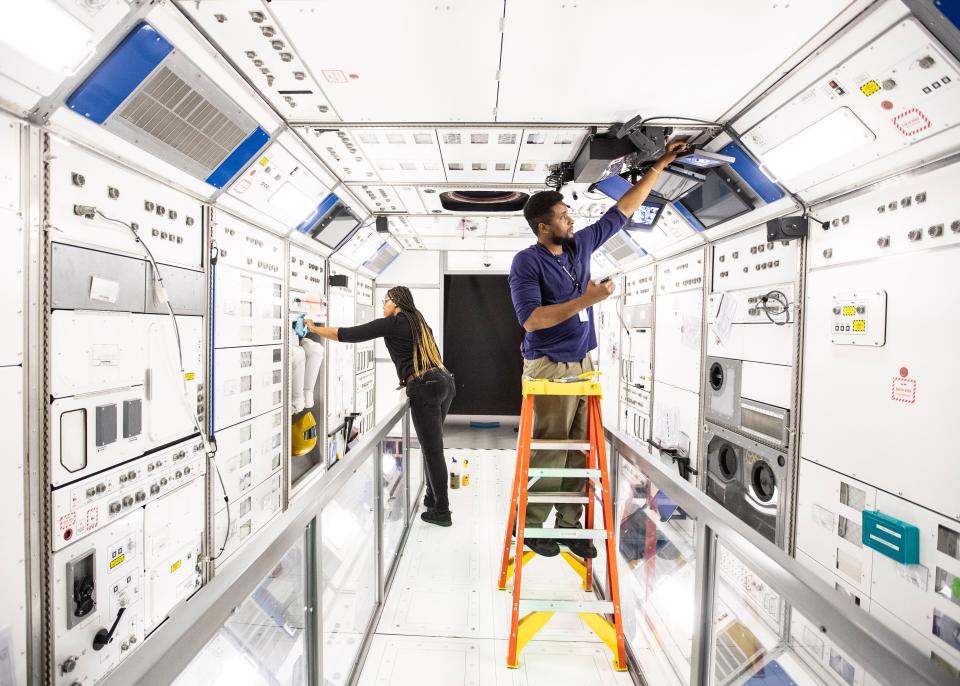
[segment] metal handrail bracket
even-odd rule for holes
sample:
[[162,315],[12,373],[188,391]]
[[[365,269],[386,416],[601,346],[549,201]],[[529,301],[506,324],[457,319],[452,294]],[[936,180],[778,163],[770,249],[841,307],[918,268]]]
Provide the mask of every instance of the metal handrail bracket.
[[236,610],[256,589],[261,582],[276,566],[291,547],[301,540],[307,527],[336,496],[355,472],[370,458],[376,455],[379,445],[405,416],[409,402],[404,400],[396,406],[352,448],[333,470],[311,484],[292,501],[289,508],[251,538],[217,574],[190,599],[173,610],[167,620],[127,658],[101,682],[101,686],[157,686],[170,684],[176,679]]
[[[884,624],[861,608],[843,600],[839,593],[785,552],[671,470],[664,468],[655,450],[619,430],[606,428],[606,435],[613,445],[614,454],[619,454],[637,467],[690,516],[705,524],[705,530],[718,537],[719,541],[746,564],[790,604],[816,624],[821,631],[856,660],[878,681],[889,686],[915,685],[944,686],[954,682],[922,653]],[[713,650],[708,638],[713,616],[703,616],[705,635],[693,650]],[[716,556],[708,557],[709,574],[716,575]],[[699,666],[709,664],[709,654],[699,656]]]

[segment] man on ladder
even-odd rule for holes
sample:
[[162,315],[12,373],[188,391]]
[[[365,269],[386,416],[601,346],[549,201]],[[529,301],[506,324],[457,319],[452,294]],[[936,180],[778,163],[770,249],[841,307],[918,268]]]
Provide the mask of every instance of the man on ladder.
[[[686,142],[668,143],[665,152],[645,175],[629,190],[597,222],[574,234],[572,218],[560,192],[544,191],[532,195],[524,207],[524,215],[538,242],[519,252],[512,262],[509,278],[512,299],[518,319],[526,332],[522,346],[524,378],[557,379],[575,377],[594,368],[588,353],[597,346],[592,306],[607,298],[615,290],[613,281],[597,284],[590,280],[591,254],[622,228],[647,198],[660,172],[684,150]],[[546,395],[535,398],[533,439],[585,439],[587,401],[583,396]],[[595,558],[598,551],[590,539],[576,538],[565,539],[533,538],[525,541],[527,547],[543,557],[557,556],[561,542],[573,553],[583,558]],[[581,451],[533,450],[529,466],[540,468],[584,468],[586,458]],[[584,491],[583,479],[541,477],[533,486],[532,492]],[[562,528],[581,528],[582,503],[557,503],[556,526]],[[554,506],[550,503],[531,503],[526,510],[526,527],[541,528]]]

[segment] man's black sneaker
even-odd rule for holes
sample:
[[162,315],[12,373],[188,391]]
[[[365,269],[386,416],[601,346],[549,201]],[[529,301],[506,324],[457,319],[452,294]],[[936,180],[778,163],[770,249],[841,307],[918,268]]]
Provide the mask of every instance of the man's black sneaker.
[[566,545],[570,552],[582,558],[589,559],[597,558],[597,550],[592,540],[576,538],[577,539],[564,539],[559,541],[561,544]]
[[442,513],[430,511],[421,513],[420,518],[427,523],[438,525],[439,526],[448,527],[452,525],[451,512]]
[[434,509],[435,505],[435,500],[431,497],[425,494],[423,501],[424,507],[430,510]]
[[524,539],[525,546],[533,551],[537,554],[546,557],[553,557],[559,555],[559,546],[555,539],[534,538],[529,539]]

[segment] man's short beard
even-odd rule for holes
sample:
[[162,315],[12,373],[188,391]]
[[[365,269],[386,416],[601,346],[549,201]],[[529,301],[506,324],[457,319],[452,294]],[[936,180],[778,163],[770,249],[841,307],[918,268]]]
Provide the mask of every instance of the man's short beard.
[[564,236],[560,236],[552,235],[551,240],[554,245],[569,247],[574,245],[574,239],[571,235],[570,237]]

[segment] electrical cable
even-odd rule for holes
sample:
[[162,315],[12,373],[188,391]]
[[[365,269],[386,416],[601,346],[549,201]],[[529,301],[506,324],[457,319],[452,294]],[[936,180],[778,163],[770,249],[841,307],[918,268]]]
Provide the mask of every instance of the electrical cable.
[[690,122],[701,124],[716,128],[724,128],[724,125],[714,121],[681,116],[675,116],[657,115],[659,116],[648,117],[641,120],[638,126],[646,124],[652,121],[661,120],[665,120],[671,122],[675,120]]
[[186,385],[186,373],[184,369],[181,335],[178,323],[174,311],[167,295],[162,275],[150,249],[140,236],[136,228],[126,222],[107,216],[98,209],[92,208],[93,212],[105,220],[124,226],[131,232],[135,240],[142,248],[150,263],[153,270],[157,300],[163,301],[173,326],[177,348],[179,371],[179,380],[182,386],[181,398],[201,438],[208,460],[212,462],[223,491],[227,514],[227,524],[226,535],[218,553],[209,559],[216,560],[221,556],[230,538],[231,514],[229,499],[222,476],[216,458],[217,449],[215,443],[209,440],[199,420],[195,408],[188,398],[188,391]]
[[[759,297],[759,306],[766,315],[770,322],[778,326],[782,326],[790,323],[790,304],[785,294],[779,290],[772,290],[764,295]],[[771,301],[777,303],[780,308],[771,308],[768,303]],[[784,314],[784,319],[780,321],[774,319],[774,316],[779,316]]]

